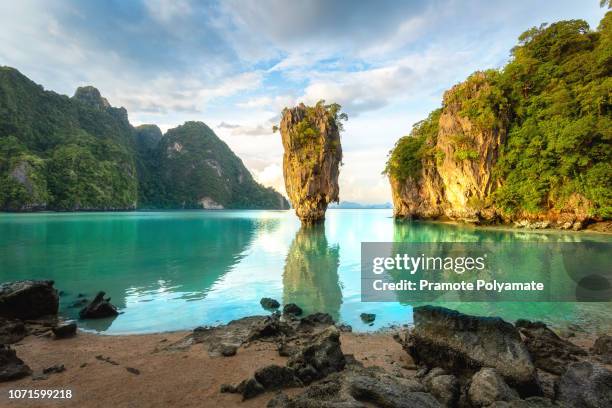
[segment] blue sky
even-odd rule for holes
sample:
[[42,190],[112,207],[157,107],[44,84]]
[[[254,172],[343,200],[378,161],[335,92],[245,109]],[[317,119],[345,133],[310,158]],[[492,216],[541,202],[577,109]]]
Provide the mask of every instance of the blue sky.
[[192,119],[206,122],[242,159],[258,180],[284,192],[282,177],[282,147],[279,135],[270,131],[283,107],[302,102],[313,103],[320,99],[342,104],[349,117],[342,139],[344,159],[340,180],[342,200],[365,202],[390,202],[389,184],[381,174],[387,154],[398,138],[410,131],[412,124],[440,105],[443,91],[476,70],[504,66],[520,32],[541,23],[576,18],[586,19],[594,29],[605,12],[596,0],[505,0],[358,1],[304,0],[230,0],[220,1],[160,0],[119,1],[20,0],[0,2],[0,65],[13,66],[48,89],[71,96],[78,85],[95,85],[113,106],[126,106],[133,124],[156,123],[164,130]]

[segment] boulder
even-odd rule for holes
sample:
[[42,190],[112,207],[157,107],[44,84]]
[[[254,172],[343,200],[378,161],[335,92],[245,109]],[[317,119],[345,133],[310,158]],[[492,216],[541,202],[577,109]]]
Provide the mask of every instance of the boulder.
[[301,381],[296,377],[294,372],[291,368],[274,365],[270,365],[257,370],[254,374],[254,378],[268,391],[291,387],[297,387],[302,386]]
[[429,391],[440,403],[446,407],[455,407],[459,401],[460,391],[460,385],[456,376],[448,374],[433,377],[430,382]]
[[546,371],[560,376],[565,370],[568,364],[577,360],[576,356],[583,356],[587,354],[586,351],[568,341],[561,338],[551,330],[543,322],[533,322],[521,319],[516,322],[515,325],[524,338],[524,342],[533,359],[534,363],[536,367]]
[[79,317],[82,319],[93,319],[111,317],[117,316],[118,312],[115,306],[110,303],[110,298],[106,299],[104,297],[106,293],[102,291],[98,293],[93,301],[79,312]]
[[57,291],[53,286],[54,282],[50,280],[25,280],[23,281],[8,282],[0,284],[0,317],[23,319],[34,319],[49,315],[53,315],[57,314],[59,306],[59,297]]
[[385,407],[428,408],[442,408],[441,404],[431,395],[424,392],[424,388],[418,382],[390,375],[383,370],[377,367],[364,368],[363,366],[357,365],[331,375],[309,386],[300,394],[290,398],[284,394],[278,394],[268,404],[268,408],[303,408],[307,407],[352,408],[363,408],[367,406]]
[[612,407],[612,372],[601,365],[593,364],[585,361],[573,363],[569,366],[567,370],[559,379],[557,385],[555,398],[557,402],[561,403],[573,408],[589,408]]
[[23,339],[27,334],[26,328],[23,322],[19,320],[16,320],[0,318],[0,344],[12,344],[17,342]]
[[597,356],[603,363],[608,364],[612,364],[612,336],[608,335],[603,335],[596,339],[596,340],[592,348],[591,347],[591,352]]
[[539,395],[541,391],[538,383],[536,370],[528,350],[521,340],[520,334],[513,325],[497,317],[481,317],[466,315],[443,307],[424,306],[414,308],[414,328],[403,342],[403,346],[417,364],[423,364],[433,367],[442,367],[452,372],[459,372],[467,370],[475,371],[483,367],[495,368],[500,375],[511,385],[517,388],[523,396]]
[[283,314],[290,315],[300,316],[304,311],[297,305],[293,303],[288,303],[290,304],[286,304],[283,308]]
[[360,316],[361,319],[364,323],[369,324],[373,323],[374,322],[376,318],[376,314],[366,313],[361,313]]
[[70,321],[69,322],[65,322],[58,325],[52,328],[52,331],[56,339],[61,339],[71,337],[76,335],[77,330],[77,326],[76,322]]
[[486,407],[497,401],[510,401],[520,399],[518,394],[506,384],[502,377],[498,374],[496,370],[491,368],[483,368],[472,377],[468,393],[469,399],[473,406],[478,407]]
[[243,400],[249,399],[254,397],[266,391],[263,386],[253,378],[242,381],[236,388],[235,392],[240,394],[243,396]]
[[287,363],[288,367],[293,369],[296,375],[304,384],[308,384],[313,381],[325,377],[330,374],[341,370],[344,368],[346,361],[340,345],[340,331],[334,326],[330,326],[306,341],[304,347],[291,356]]
[[17,356],[15,350],[5,345],[0,345],[0,382],[15,380],[32,374],[32,370],[20,359]]
[[279,313],[275,313],[265,318],[255,321],[250,328],[246,340],[249,342],[265,338],[277,337],[287,335],[292,335],[294,331],[292,327],[286,322],[281,320]]
[[280,307],[280,303],[277,300],[270,298],[263,297],[260,301],[261,306],[265,309],[276,309]]

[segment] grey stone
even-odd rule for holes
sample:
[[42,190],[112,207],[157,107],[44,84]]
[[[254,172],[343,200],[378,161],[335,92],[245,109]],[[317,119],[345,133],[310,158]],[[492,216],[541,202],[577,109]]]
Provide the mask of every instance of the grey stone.
[[509,387],[495,369],[489,368],[483,368],[473,376],[471,382],[468,392],[469,398],[472,404],[476,407],[486,407],[496,401],[510,401],[520,399],[518,393]]

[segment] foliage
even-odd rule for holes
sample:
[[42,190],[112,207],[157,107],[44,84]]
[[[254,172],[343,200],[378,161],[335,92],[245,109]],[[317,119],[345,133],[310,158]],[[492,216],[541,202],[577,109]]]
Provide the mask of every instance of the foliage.
[[[220,139],[205,125],[189,123],[172,131],[164,138],[157,126],[147,125],[134,128],[129,124],[126,109],[110,107],[96,89],[91,87],[80,88],[72,98],[47,91],[12,68],[0,66],[0,210],[24,211],[34,209],[73,210],[153,208],[170,208],[199,207],[199,198],[208,197],[228,208],[287,208],[288,204],[279,194],[256,183],[242,163]],[[190,154],[175,160],[167,160],[163,154],[168,145],[175,141],[188,145]],[[223,172],[222,178],[205,160],[216,160]]]
[[[612,217],[612,118],[611,114],[612,82],[612,12],[607,12],[596,31],[592,31],[584,20],[572,20],[531,28],[520,36],[518,45],[513,49],[511,61],[501,70],[475,73],[464,82],[445,94],[445,108],[453,105],[460,106],[459,115],[470,119],[471,123],[479,129],[504,129],[508,133],[494,168],[494,176],[499,186],[492,196],[494,204],[507,213],[522,211],[536,213],[565,206],[572,197],[584,197],[589,204],[592,216],[607,218]],[[401,180],[416,174],[422,164],[426,147],[435,145],[437,130],[425,137],[413,131],[411,136],[401,138],[390,154],[385,172]],[[455,160],[475,159],[476,151],[457,134],[453,141],[457,147]]]
[[495,203],[508,212],[522,210],[536,212],[553,207],[562,207],[571,196],[578,194],[591,201],[591,215],[608,218],[612,215],[612,150],[610,142],[612,138],[611,97],[612,86],[610,48],[612,13],[608,12],[596,32],[590,31],[588,24],[581,20],[564,21],[528,30],[519,39],[519,45],[513,49],[513,59],[503,70],[501,87],[511,102],[513,114],[508,137],[496,169],[496,175],[503,185],[494,193]]
[[152,189],[158,193],[149,199],[151,206],[166,208],[201,208],[201,199],[208,198],[226,208],[289,208],[288,203],[280,194],[270,188],[265,188],[255,181],[240,159],[231,150],[208,126],[201,122],[187,122],[182,126],[169,130],[160,142],[155,154],[158,167],[158,175],[153,178],[159,180],[164,189]]
[[394,148],[390,151],[387,163],[383,173],[399,181],[403,181],[410,177],[417,177],[421,169],[423,160],[428,157],[435,156],[436,152],[432,150],[431,146],[435,143],[438,131],[438,124],[442,109],[437,109],[430,114],[428,118],[415,124],[410,134],[399,139]]

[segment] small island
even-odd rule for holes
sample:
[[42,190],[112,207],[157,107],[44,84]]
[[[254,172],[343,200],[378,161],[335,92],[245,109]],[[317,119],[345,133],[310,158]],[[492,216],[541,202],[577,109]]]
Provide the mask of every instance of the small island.
[[330,202],[339,202],[339,187],[338,183],[339,169],[342,159],[342,149],[340,141],[340,133],[343,129],[342,121],[349,117],[340,111],[341,107],[337,104],[326,105],[324,101],[319,101],[316,105],[311,107],[301,104],[291,109],[287,108],[283,111],[279,129],[282,137],[284,151],[283,162],[283,173],[288,197],[303,225],[315,224],[324,220],[327,207]]

